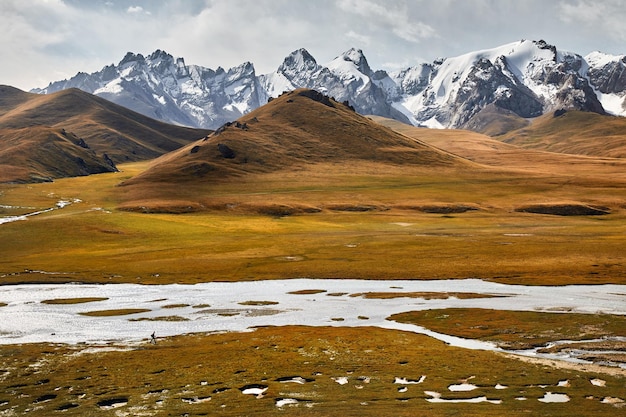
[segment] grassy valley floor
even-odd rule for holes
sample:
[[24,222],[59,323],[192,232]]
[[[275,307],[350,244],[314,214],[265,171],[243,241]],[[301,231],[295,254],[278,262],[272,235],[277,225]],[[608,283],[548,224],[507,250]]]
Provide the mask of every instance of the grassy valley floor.
[[[14,216],[54,207],[60,199],[70,202],[66,207],[2,225],[0,272],[3,283],[38,282],[128,282],[149,284],[225,280],[277,279],[299,277],[326,278],[404,279],[475,278],[533,285],[554,285],[584,283],[623,283],[626,272],[622,258],[626,245],[626,188],[603,180],[589,184],[577,177],[540,176],[514,173],[466,172],[397,168],[368,175],[350,175],[336,165],[303,172],[260,175],[241,182],[171,186],[171,200],[160,203],[150,200],[148,189],[143,204],[134,196],[130,206],[126,188],[117,184],[145,167],[145,163],[123,166],[125,172],[60,180],[51,183],[1,186],[0,195],[3,216]],[[565,203],[607,208],[606,215],[568,216],[530,213],[515,211],[530,204]]]

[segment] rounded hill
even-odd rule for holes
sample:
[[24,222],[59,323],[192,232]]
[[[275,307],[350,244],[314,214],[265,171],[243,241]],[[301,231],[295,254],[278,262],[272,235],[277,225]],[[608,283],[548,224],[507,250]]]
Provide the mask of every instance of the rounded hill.
[[0,85],[0,182],[31,182],[48,181],[59,178],[113,171],[118,163],[146,160],[155,158],[180,147],[211,132],[207,130],[175,126],[154,120],[98,97],[76,89],[70,89],[47,95],[28,93],[12,87]]
[[125,184],[134,184],[154,182],[185,182],[203,180],[215,180],[257,173],[267,173],[324,163],[343,164],[358,172],[366,167],[360,162],[428,167],[470,167],[470,162],[412,138],[407,137],[380,125],[358,114],[346,103],[340,103],[314,90],[300,89],[282,95],[236,121],[223,126],[204,138],[157,159],[151,167]]

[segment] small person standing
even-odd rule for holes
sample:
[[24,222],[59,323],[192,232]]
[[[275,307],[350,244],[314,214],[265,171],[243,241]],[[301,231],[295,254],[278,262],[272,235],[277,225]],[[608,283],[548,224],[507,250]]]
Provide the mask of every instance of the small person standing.
[[155,333],[154,331],[151,335],[151,342],[152,344],[156,344],[156,338]]

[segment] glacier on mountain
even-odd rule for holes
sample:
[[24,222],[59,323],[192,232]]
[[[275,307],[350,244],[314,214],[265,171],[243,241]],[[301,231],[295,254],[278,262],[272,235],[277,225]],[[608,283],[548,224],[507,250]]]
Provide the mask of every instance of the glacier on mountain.
[[609,55],[595,52],[583,57],[574,53],[561,51],[543,41],[523,40],[490,49],[481,50],[450,58],[440,59],[391,73],[372,70],[360,49],[350,49],[324,65],[319,64],[306,49],[299,49],[289,54],[275,72],[257,75],[253,63],[247,62],[227,70],[219,67],[215,70],[196,65],[187,65],[184,60],[158,50],[146,57],[129,52],[117,65],[110,65],[93,74],[80,73],[70,79],[50,83],[46,88],[33,90],[38,93],[50,93],[74,87],[102,97],[151,117],[175,124],[208,128],[216,128],[245,114],[266,103],[268,99],[298,88],[312,88],[341,101],[348,101],[360,114],[371,114],[394,118],[410,124],[439,128],[472,128],[472,119],[487,109],[496,108],[528,119],[561,108],[568,108],[626,116],[626,57]]

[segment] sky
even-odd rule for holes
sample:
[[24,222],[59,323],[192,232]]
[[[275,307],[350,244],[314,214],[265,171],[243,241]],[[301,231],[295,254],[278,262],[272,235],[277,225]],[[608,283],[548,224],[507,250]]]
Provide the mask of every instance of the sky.
[[362,49],[372,69],[396,70],[440,58],[457,56],[468,52],[495,47],[523,39],[544,40],[560,49],[585,55],[595,50],[616,55],[626,55],[626,0],[206,0],[0,0],[0,83],[26,90],[47,86],[50,82],[70,78],[80,71],[90,73],[119,62],[128,51],[148,55],[159,48],[186,62],[214,69],[221,66],[226,69],[248,61],[253,63],[258,75],[275,71],[287,55],[300,48],[306,48],[320,64],[325,64],[352,47]]

